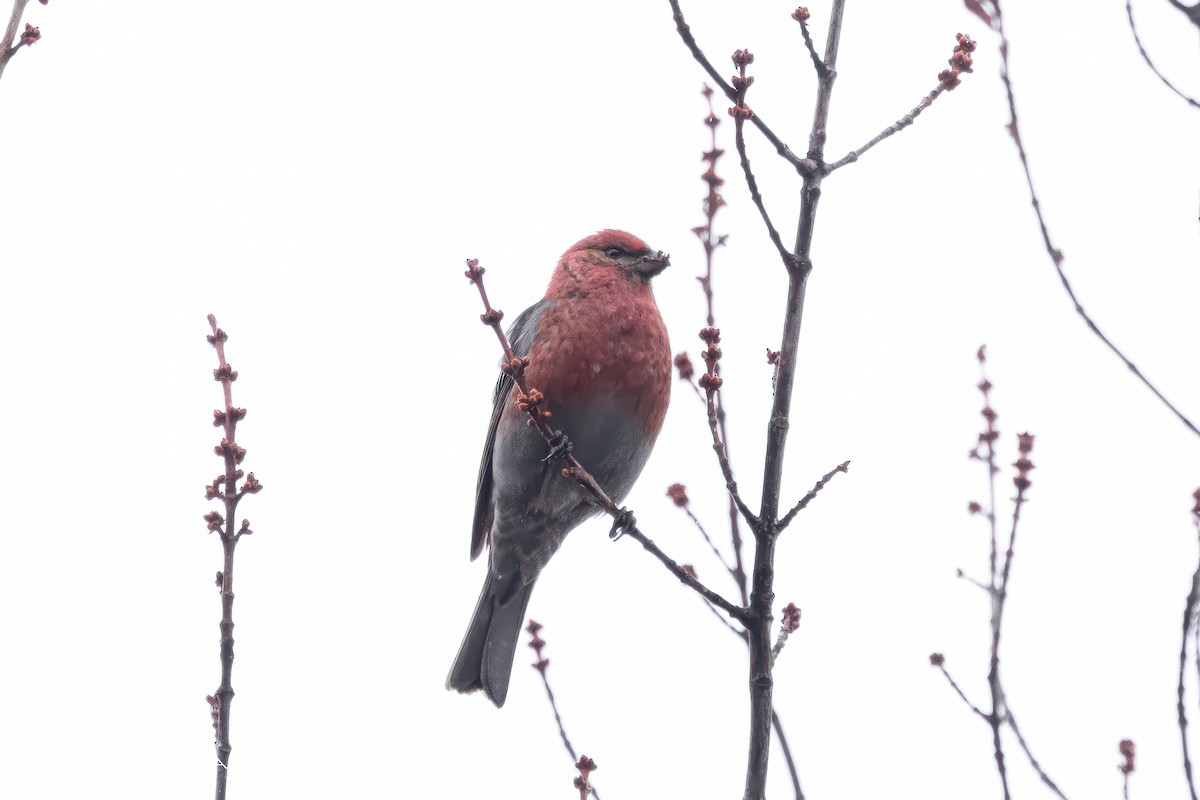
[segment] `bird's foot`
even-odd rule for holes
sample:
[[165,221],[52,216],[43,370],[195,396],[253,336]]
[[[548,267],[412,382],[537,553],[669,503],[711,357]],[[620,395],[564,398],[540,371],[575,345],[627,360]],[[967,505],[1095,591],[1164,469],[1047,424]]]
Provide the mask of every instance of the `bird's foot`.
[[542,463],[546,463],[551,461],[558,457],[562,457],[572,452],[573,448],[572,444],[562,431],[555,431],[553,437],[549,442],[550,446],[550,450],[547,456],[542,459]]
[[627,530],[633,530],[636,526],[636,520],[633,513],[628,508],[622,508],[618,516],[614,518],[614,521],[609,533],[610,539],[614,541],[620,538]]

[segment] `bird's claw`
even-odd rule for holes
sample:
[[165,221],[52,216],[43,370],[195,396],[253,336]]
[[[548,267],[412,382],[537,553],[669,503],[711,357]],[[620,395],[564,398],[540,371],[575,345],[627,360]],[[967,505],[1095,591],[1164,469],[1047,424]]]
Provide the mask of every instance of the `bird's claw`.
[[633,513],[626,508],[622,508],[619,513],[615,518],[609,533],[610,540],[616,541],[627,531],[636,528],[636,520]]
[[555,431],[553,437],[550,441],[550,450],[547,456],[542,459],[542,463],[550,462],[556,458],[564,456],[572,452],[573,448],[572,444],[562,431]]

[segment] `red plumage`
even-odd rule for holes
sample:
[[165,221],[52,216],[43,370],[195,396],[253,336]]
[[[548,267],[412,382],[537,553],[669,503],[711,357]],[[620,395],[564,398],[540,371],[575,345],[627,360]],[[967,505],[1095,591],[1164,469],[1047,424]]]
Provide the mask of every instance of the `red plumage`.
[[[625,497],[647,461],[665,417],[671,386],[671,353],[667,334],[650,287],[650,280],[669,264],[669,258],[624,231],[604,230],[575,244],[561,256],[543,299],[518,317],[508,332],[515,352],[531,357],[525,376],[528,386],[542,391],[551,414],[550,425],[572,440],[575,455],[617,503]],[[473,619],[446,684],[463,693],[481,689],[499,706],[505,699],[520,626],[536,579],[569,531],[600,510],[581,489],[561,476],[561,465],[546,461],[547,444],[527,423],[527,415],[514,404],[512,380],[505,377],[497,387],[492,424],[479,473],[472,541],[472,557],[490,543],[489,570]]]
[[551,303],[542,314],[540,326],[529,355],[528,385],[541,389],[552,407],[570,406],[582,399],[611,394],[626,405],[630,414],[642,423],[652,443],[661,428],[670,398],[671,367],[669,338],[647,279],[632,275],[603,255],[606,249],[617,248],[628,254],[651,251],[640,238],[619,230],[607,230],[577,242],[561,258],[543,298]]

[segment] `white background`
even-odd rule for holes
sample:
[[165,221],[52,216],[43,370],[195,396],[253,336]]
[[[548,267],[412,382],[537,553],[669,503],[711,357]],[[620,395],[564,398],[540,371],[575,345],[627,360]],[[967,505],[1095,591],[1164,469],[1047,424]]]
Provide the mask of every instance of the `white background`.
[[[462,271],[466,257],[482,258],[494,301],[511,316],[539,298],[558,255],[600,227],[625,227],[673,256],[655,290],[676,349],[699,350],[701,248],[688,229],[701,223],[702,73],[676,37],[667,3],[55,3],[27,11],[45,39],[14,58],[0,83],[3,369],[3,578],[0,582],[0,773],[10,798],[206,798],[216,766],[205,696],[217,687],[220,545],[204,529],[202,488],[220,469],[210,411],[221,402],[204,315],[213,312],[228,331],[237,405],[250,409],[238,437],[266,491],[243,504],[256,533],[238,547],[231,798],[302,797],[574,798],[573,773],[523,646],[505,709],[441,688],[483,578],[467,556],[475,476],[498,353]],[[778,661],[776,696],[810,799],[999,797],[988,731],[927,663],[936,649],[977,703],[986,702],[987,599],[953,571],[986,572],[986,531],[964,509],[986,491],[981,467],[965,458],[980,426],[975,348],[987,342],[1006,464],[1019,430],[1037,433],[1034,481],[1018,540],[1002,657],[1010,700],[1036,753],[1071,798],[1119,798],[1118,739],[1136,739],[1135,799],[1184,796],[1174,692],[1181,614],[1198,548],[1188,512],[1200,475],[1200,445],[1075,318],[1041,246],[1006,123],[994,35],[957,3],[848,3],[827,151],[838,158],[902,115],[933,87],[960,29],[978,38],[977,71],[905,131],[829,180],[820,206],[784,492],[793,501],[838,461],[853,462],[779,541],[777,599],[803,607],[803,624]],[[1046,212],[1086,307],[1171,398],[1200,419],[1197,214],[1200,116],[1161,85],[1139,60],[1119,2],[1006,2],[1021,119]],[[633,541],[609,542],[598,520],[574,533],[540,583],[529,612],[545,625],[551,676],[574,744],[600,763],[594,782],[604,798],[740,797],[747,725],[744,647]],[[752,506],[757,506],[770,379],[763,348],[778,346],[785,278],[738,176],[729,122],[721,126],[727,200],[716,276],[734,467]],[[798,152],[805,149],[815,81],[788,4],[688,1],[689,22],[723,73],[736,47],[754,50],[752,105]],[[663,490],[681,480],[710,529],[721,531],[725,500],[698,402],[679,384],[655,455],[628,501],[648,535],[728,596],[733,588]],[[1183,89],[1200,94],[1196,30],[1164,2],[1139,1],[1136,9],[1155,60]],[[750,152],[777,223],[791,238],[800,182],[755,134]],[[1015,797],[1049,796],[1009,740]],[[771,797],[791,796],[779,751],[774,751]],[[815,4],[812,27],[823,42],[828,8]]]

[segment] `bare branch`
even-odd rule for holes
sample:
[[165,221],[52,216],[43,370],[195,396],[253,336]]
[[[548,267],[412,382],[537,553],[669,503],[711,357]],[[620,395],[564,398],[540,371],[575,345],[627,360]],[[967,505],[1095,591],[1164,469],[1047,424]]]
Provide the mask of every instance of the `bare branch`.
[[781,720],[776,712],[772,711],[772,724],[792,782],[796,800],[805,800],[805,796],[801,788],[797,769],[787,738],[783,730]]
[[1063,800],[1068,800],[1063,792],[1047,774],[1032,753],[1021,732],[1012,713],[1011,708],[1006,708],[1005,721],[1015,735],[1032,768],[1036,771],[1040,778],[1047,787]]
[[1009,131],[1015,143],[1041,233],[1044,245],[1062,285],[1078,314],[1089,328],[1162,403],[1193,433],[1200,437],[1200,429],[1172,403],[1163,394],[1119,348],[1101,331],[1094,320],[1082,306],[1063,268],[1064,254],[1053,245],[1041,207],[1041,203],[1035,191],[1027,155],[1020,132],[1008,57],[1009,43],[1004,32],[1003,17],[999,4],[995,2],[992,14],[992,20],[1000,38],[1001,78],[1006,91],[1010,116]]
[[[1134,20],[1132,9],[1132,0],[1126,0],[1126,9],[1129,25],[1140,54],[1147,65],[1150,69],[1166,87],[1193,107],[1200,109],[1200,102],[1181,91],[1162,74],[1151,60],[1140,38]],[[1187,11],[1180,4],[1179,9]]]
[[778,636],[776,642],[771,651],[772,664],[779,655],[791,634],[798,629],[801,619],[801,610],[793,603],[789,603],[782,611],[782,618]]
[[989,720],[989,715],[984,712],[971,702],[967,697],[959,685],[950,674],[944,665],[944,656],[939,653],[933,653],[930,657],[930,661],[932,665],[939,669],[952,688],[968,708],[974,713],[985,720]]
[[819,79],[828,76],[828,70],[816,49],[807,24],[810,14],[807,8],[801,6],[791,15],[800,25],[803,39]]
[[[765,794],[772,717],[771,604],[774,593],[774,552],[777,534],[773,521],[777,519],[797,360],[798,346],[807,281],[812,265],[810,253],[823,173],[819,169],[804,170],[793,268],[788,270],[788,291],[781,342],[779,370],[767,430],[759,524],[755,529],[755,549],[752,576],[749,634],[751,722],[745,800],[761,800]],[[824,60],[827,72],[819,79],[807,160],[818,166],[823,162],[830,104],[843,23],[845,0],[832,0]]]
[[[573,762],[580,761],[566,731],[557,705],[555,696],[548,681],[547,672],[549,660],[542,655],[542,650],[545,646],[546,642],[540,637],[539,633],[543,626],[530,618],[525,630],[530,634],[531,639],[528,645],[534,650],[536,660],[531,666],[539,672],[563,744]],[[595,789],[589,785],[589,790],[596,800],[600,800],[599,796]]]
[[209,531],[219,533],[223,551],[223,570],[217,573],[217,586],[220,591],[222,610],[220,633],[221,682],[214,694],[205,698],[209,704],[215,733],[217,754],[216,799],[223,800],[226,794],[229,758],[231,753],[230,734],[230,712],[234,691],[230,680],[234,656],[233,587],[235,546],[241,537],[252,534],[248,520],[244,519],[234,532],[238,501],[245,495],[258,493],[263,486],[250,471],[240,488],[236,482],[244,476],[239,467],[247,451],[236,443],[236,426],[246,415],[246,409],[234,407],[232,399],[232,383],[238,379],[238,373],[227,363],[224,346],[228,336],[218,325],[212,314],[207,317],[212,333],[206,339],[215,349],[218,359],[218,368],[213,371],[213,378],[222,384],[224,409],[214,411],[213,426],[222,428],[224,436],[213,451],[224,460],[225,471],[205,487],[205,498],[222,500],[226,515],[214,512],[204,515]]
[[824,475],[814,486],[778,523],[776,527],[778,531],[782,531],[790,524],[797,514],[807,506],[833,478],[837,473],[847,473],[850,461],[845,461]]
[[[736,92],[711,63],[700,48],[684,18],[678,0],[668,0],[673,12],[673,17],[680,37],[695,59],[730,100],[736,100]],[[776,149],[777,153],[788,162],[799,169],[804,168],[804,160],[797,157],[788,146],[756,115],[751,121]]]
[[707,370],[699,380],[700,388],[706,392],[706,399],[710,432],[713,439],[713,448],[718,458],[719,465],[726,482],[726,487],[737,508],[752,528],[758,525],[759,521],[745,504],[739,494],[737,483],[734,478],[726,449],[720,434],[716,403],[714,396],[723,384],[723,380],[717,373],[717,363],[723,354],[718,346],[720,341],[720,330],[713,327],[706,327],[700,331],[700,338],[708,345],[702,354]]
[[[1047,786],[1065,800],[1064,796],[1035,758],[1017,726],[1008,703],[1000,675],[1000,648],[1003,618],[1015,549],[1015,540],[1022,506],[1027,500],[1026,493],[1032,485],[1030,474],[1035,467],[1029,456],[1034,446],[1034,437],[1027,433],[1017,434],[1019,457],[1013,465],[1017,470],[1013,482],[1016,491],[1007,546],[1001,562],[998,547],[995,482],[999,469],[996,463],[995,442],[999,435],[996,425],[997,414],[991,406],[990,393],[992,385],[983,373],[978,386],[984,405],[981,414],[985,421],[984,430],[979,434],[976,446],[970,453],[970,458],[982,462],[987,470],[989,491],[989,506],[985,515],[979,503],[973,501],[967,506],[970,514],[984,516],[990,527],[989,582],[985,584],[966,575],[959,569],[957,574],[988,594],[991,601],[991,641],[989,667],[987,678],[992,708],[986,713],[969,702],[961,689],[950,677],[944,666],[944,658],[939,652],[930,656],[931,663],[941,669],[960,698],[987,723],[992,732],[993,752],[1005,799],[1010,798],[1006,760],[1001,733],[1002,726],[1008,723],[1032,766]],[[986,360],[986,348],[981,346],[976,354],[982,370]]]
[[[704,292],[706,307],[706,323],[708,327],[715,327],[713,280],[714,255],[717,249],[724,246],[727,239],[726,235],[717,235],[714,229],[715,214],[726,204],[718,189],[725,182],[717,173],[717,162],[724,152],[718,145],[716,132],[720,122],[712,103],[713,90],[705,84],[701,90],[709,111],[704,121],[710,132],[710,148],[701,157],[708,165],[702,177],[708,188],[703,203],[706,224],[692,229],[703,244],[705,255],[705,273],[697,278]],[[747,580],[743,561],[739,509],[737,500],[730,493],[728,501],[731,541],[734,558],[732,573],[739,590],[741,606],[749,606]],[[722,394],[715,395],[715,414],[725,458],[729,458],[725,409]],[[695,383],[690,383],[707,407],[708,400]],[[682,378],[685,370],[676,357],[676,363]],[[713,366],[714,374],[720,375],[719,363]],[[688,372],[695,372],[689,360],[686,368]]]
[[957,36],[958,43],[949,61],[951,69],[943,71],[939,76],[939,84],[909,112],[861,147],[852,151],[842,158],[826,167],[826,172],[830,173],[850,163],[854,163],[866,152],[879,143],[914,123],[915,119],[943,93],[954,89],[960,84],[960,73],[971,72],[972,58],[970,54],[976,49],[976,43],[960,32]]
[[735,77],[736,94],[734,107],[730,109],[735,125],[735,143],[744,175],[751,197],[767,229],[769,237],[779,253],[785,267],[790,270],[797,268],[796,257],[785,247],[777,230],[771,220],[749,162],[744,138],[743,125],[745,120],[754,117],[754,113],[745,104],[745,94],[754,78],[746,76],[746,66],[753,61],[753,55],[743,49],[735,52],[733,57],[740,74]]
[[[1191,587],[1186,599],[1182,625],[1182,641],[1180,650],[1177,689],[1177,719],[1180,732],[1185,775],[1192,800],[1197,800],[1192,764],[1190,757],[1187,731],[1188,723],[1185,702],[1185,685],[1184,681],[1189,635],[1192,629],[1197,623],[1196,615],[1200,600],[1200,563],[1199,561],[1193,575]],[[1200,488],[1194,493],[1195,503],[1192,512],[1199,539],[1200,537]]]

